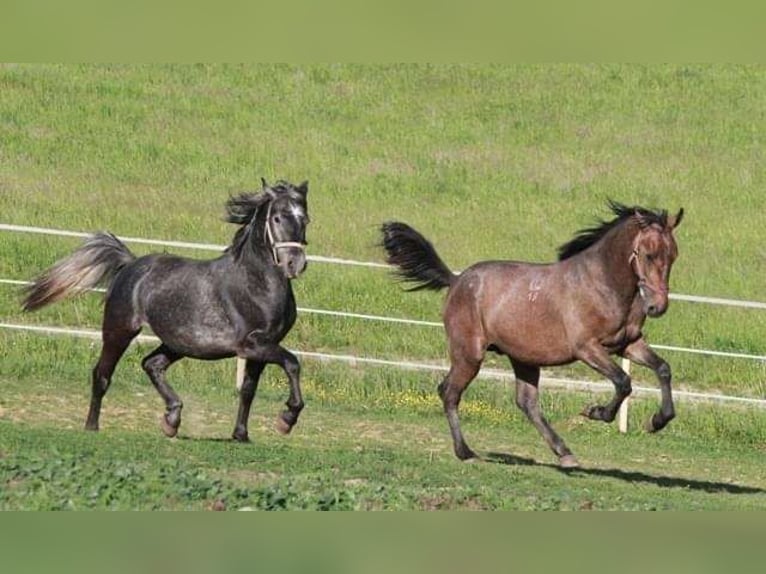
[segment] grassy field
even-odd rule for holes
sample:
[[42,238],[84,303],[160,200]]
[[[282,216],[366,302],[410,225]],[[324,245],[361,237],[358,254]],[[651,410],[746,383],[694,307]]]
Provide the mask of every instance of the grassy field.
[[[380,262],[377,227],[384,220],[401,218],[422,231],[455,270],[487,257],[551,261],[558,245],[605,213],[605,198],[688,213],[677,233],[680,252],[670,287],[680,293],[765,301],[766,253],[762,224],[766,70],[760,66],[0,66],[0,222],[88,231],[106,228],[121,235],[227,244],[235,229],[221,220],[227,196],[259,185],[260,177],[310,181],[310,253]],[[460,465],[452,456],[446,424],[433,391],[438,375],[304,361],[307,410],[294,436],[284,440],[269,430],[286,390],[280,372],[270,372],[253,420],[253,446],[227,443],[236,407],[232,364],[181,363],[169,375],[187,405],[180,440],[163,441],[155,426],[161,403],[138,366],[143,348],[129,351],[105,403],[104,432],[94,436],[79,431],[87,404],[88,375],[98,349],[92,342],[0,331],[0,483],[2,508],[206,508],[218,501],[232,508],[764,508],[766,424],[763,411],[681,402],[678,419],[660,435],[618,435],[615,428],[581,420],[577,413],[594,396],[546,391],[544,409],[588,469],[564,475],[515,407],[508,383],[477,381],[464,400],[467,439],[498,464]],[[314,264],[295,285],[299,306],[438,321],[441,295],[402,293],[385,271]],[[439,328],[400,326],[303,314],[287,342],[294,349],[442,363],[446,356]],[[766,313],[674,301],[666,317],[646,324],[650,342],[764,355],[766,351]],[[766,363],[663,352],[674,368],[675,388],[756,398],[766,397]],[[28,279],[77,245],[78,240],[0,232],[0,279]],[[17,288],[0,284],[0,318],[5,322],[98,328],[101,298],[93,294],[26,316],[19,311]],[[631,413],[636,430],[654,407],[655,399],[641,399]],[[575,366],[552,373],[593,379],[588,369]],[[643,386],[655,386],[652,374],[637,368],[634,378]],[[185,254],[209,258],[212,253],[189,250]]]

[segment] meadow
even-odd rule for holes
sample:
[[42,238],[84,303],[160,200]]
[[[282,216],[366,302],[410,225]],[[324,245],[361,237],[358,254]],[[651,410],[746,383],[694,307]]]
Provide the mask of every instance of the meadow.
[[[258,188],[261,179],[309,180],[309,254],[382,262],[377,228],[386,219],[404,220],[424,233],[454,270],[482,259],[554,260],[556,247],[607,213],[606,199],[687,213],[677,232],[680,254],[670,282],[675,293],[765,301],[766,253],[762,216],[766,72],[762,66],[541,65],[531,66],[324,65],[320,66],[137,66],[5,65],[0,68],[0,222],[83,231],[107,229],[119,235],[228,245],[235,229],[221,220],[228,195]],[[469,389],[462,406],[466,436],[486,462],[463,464],[453,457],[446,425],[435,390],[439,374],[304,359],[306,411],[291,437],[277,436],[272,423],[288,393],[282,372],[269,366],[253,410],[250,446],[228,442],[235,415],[234,362],[181,362],[168,377],[186,403],[179,439],[165,440],[156,426],[162,403],[138,365],[147,345],[133,346],[115,373],[98,434],[81,432],[89,393],[89,374],[99,349],[95,341],[0,330],[0,509],[78,508],[443,509],[766,509],[766,413],[754,407],[678,400],[678,418],[662,433],[650,436],[639,429],[656,405],[654,396],[634,399],[629,434],[579,417],[580,408],[601,396],[543,387],[543,410],[581,460],[583,470],[562,473],[538,435],[513,404],[512,382],[479,380]],[[442,294],[402,292],[385,270],[312,263],[294,286],[299,306],[438,321]],[[441,329],[303,314],[286,341],[292,349],[441,364],[447,359]],[[762,355],[766,353],[766,312],[675,301],[666,316],[645,326],[651,343]],[[765,399],[766,363],[662,351],[673,367],[675,389]],[[27,280],[78,245],[78,239],[0,232],[0,279]],[[101,297],[93,293],[28,316],[20,312],[18,286],[0,284],[0,322],[98,329]],[[586,367],[552,369],[551,375],[598,380]],[[635,384],[654,388],[652,373],[636,368]],[[190,256],[212,258],[210,251],[169,249]],[[157,249],[135,244],[137,255]]]

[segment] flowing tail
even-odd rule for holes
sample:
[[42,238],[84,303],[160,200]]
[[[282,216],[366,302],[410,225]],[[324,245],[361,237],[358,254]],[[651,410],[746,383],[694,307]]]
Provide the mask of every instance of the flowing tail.
[[22,304],[24,311],[34,311],[54,302],[92,288],[104,281],[110,282],[119,270],[136,259],[130,251],[119,239],[110,233],[101,232],[88,237],[81,247],[68,256],[60,260],[40,275],[25,291],[25,296]]
[[399,222],[386,222],[381,227],[383,237],[382,246],[388,254],[387,262],[397,268],[396,274],[405,281],[416,284],[407,290],[412,291],[427,289],[437,291],[450,286],[456,277],[439,256],[430,242],[414,229],[406,224]]

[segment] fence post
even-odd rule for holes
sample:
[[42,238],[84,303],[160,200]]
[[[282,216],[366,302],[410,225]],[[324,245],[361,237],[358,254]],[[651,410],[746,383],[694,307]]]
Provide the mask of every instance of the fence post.
[[[620,433],[627,433],[628,429],[628,416],[630,397],[629,395],[622,403],[618,412],[618,428]],[[630,374],[630,369],[631,363],[629,359],[623,357],[621,364],[622,369],[628,374]]]
[[236,386],[237,390],[241,389],[244,380],[245,372],[245,365],[246,363],[244,358],[237,357],[236,362]]

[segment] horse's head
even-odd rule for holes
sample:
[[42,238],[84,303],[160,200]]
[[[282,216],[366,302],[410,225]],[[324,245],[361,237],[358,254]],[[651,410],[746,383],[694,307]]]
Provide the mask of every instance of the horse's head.
[[264,235],[270,247],[274,261],[282,270],[287,277],[291,279],[296,277],[305,270],[307,264],[305,250],[307,244],[306,237],[306,228],[309,222],[307,207],[308,182],[306,181],[297,186],[281,181],[272,187],[263,180],[263,190],[270,198],[266,208]]
[[244,193],[230,199],[227,203],[227,221],[242,225],[229,249],[238,257],[243,253],[245,245],[251,244],[256,251],[267,249],[269,257],[283,272],[287,278],[293,279],[306,269],[306,227],[309,222],[307,207],[308,182],[304,182],[297,186],[285,181],[279,181],[272,186],[262,179],[263,189],[261,193]]
[[675,216],[668,216],[664,213],[659,217],[655,214],[636,210],[634,217],[638,225],[629,262],[638,279],[638,290],[642,299],[645,313],[651,317],[658,317],[664,314],[668,308],[669,279],[672,266],[678,255],[678,251],[673,231],[681,222],[684,212],[682,208]]

